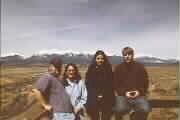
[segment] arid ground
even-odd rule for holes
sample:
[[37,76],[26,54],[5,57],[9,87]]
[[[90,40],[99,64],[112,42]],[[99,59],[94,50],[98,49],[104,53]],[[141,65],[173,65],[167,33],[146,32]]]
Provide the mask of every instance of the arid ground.
[[[30,113],[26,114],[26,111],[30,112],[29,111],[28,109],[32,109],[32,111],[37,111],[34,109],[30,108],[26,108],[27,101],[33,98],[29,97],[28,97],[30,92],[33,87],[34,82],[37,80],[42,73],[47,72],[47,66],[45,65],[33,65],[13,66],[2,65],[1,68],[1,102],[1,106],[0,119],[3,120],[26,120],[23,118],[30,116],[34,116],[38,115],[38,113],[34,114],[35,113]],[[176,98],[179,99],[179,76],[178,78],[179,70],[178,65],[161,65],[159,66],[148,66],[146,67],[149,75],[150,85],[148,97],[151,98],[155,98],[160,99],[165,97],[168,99]],[[178,116],[179,108],[154,108],[150,114],[148,118],[148,120],[177,120]],[[87,67],[86,65],[78,65],[79,69],[82,76],[82,78],[84,78]]]

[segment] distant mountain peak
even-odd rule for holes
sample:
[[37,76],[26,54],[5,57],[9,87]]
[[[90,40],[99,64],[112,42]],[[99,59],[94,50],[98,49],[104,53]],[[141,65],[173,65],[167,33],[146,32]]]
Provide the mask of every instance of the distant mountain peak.
[[[43,50],[29,57],[25,57],[24,55],[17,53],[12,53],[4,55],[3,54],[0,58],[0,61],[3,61],[3,63],[8,63],[6,64],[12,63],[16,64],[16,63],[20,64],[24,62],[24,64],[44,63],[47,63],[52,57],[57,56],[61,56],[63,61],[67,63],[72,62],[79,64],[88,64],[91,60],[95,52],[89,51],[85,51],[81,52],[70,50],[65,50],[52,49],[48,50]],[[179,63],[179,60],[173,59],[164,59],[157,57],[155,57],[151,55],[150,56],[146,55],[142,56],[143,55],[137,55],[139,56],[135,56],[136,61],[141,62],[139,63],[150,64],[174,64]],[[113,64],[118,64],[123,61],[122,56],[106,54],[110,57],[109,58],[110,62]]]
[[55,54],[64,55],[64,54],[72,56],[75,55],[83,54],[86,55],[92,55],[96,52],[86,51],[81,52],[68,49],[69,50],[64,50],[54,49],[51,49],[47,50],[42,50],[35,54],[38,55],[44,55],[44,54],[48,55]]
[[16,57],[20,57],[24,59],[26,58],[23,54],[17,53],[9,53],[7,54],[2,54],[1,57],[10,57],[15,56]]

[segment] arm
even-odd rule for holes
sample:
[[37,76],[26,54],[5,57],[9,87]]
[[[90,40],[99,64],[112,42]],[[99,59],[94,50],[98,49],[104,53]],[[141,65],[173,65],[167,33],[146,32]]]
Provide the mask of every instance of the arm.
[[118,96],[118,92],[116,92],[120,90],[118,90],[119,88],[119,74],[118,76],[119,73],[117,68],[116,68],[113,73],[113,84],[115,96]]
[[32,90],[35,95],[37,99],[44,108],[45,110],[50,111],[51,111],[52,107],[52,106],[48,104],[41,92],[37,89],[34,89]]
[[84,80],[81,80],[79,84],[80,84],[81,90],[81,94],[79,102],[75,107],[75,110],[77,110],[77,112],[81,109],[85,108],[84,107],[84,103],[85,105],[87,101],[87,91],[86,86],[84,82]]
[[90,69],[89,67],[85,75],[85,83],[87,88],[87,90],[89,86],[91,81],[90,82],[91,78],[89,77],[91,77],[90,73]]
[[[90,68],[88,68],[88,69],[85,76],[85,82],[84,82],[86,87],[88,96],[86,97],[90,98],[89,97],[91,98],[92,93],[93,95],[92,91],[94,84],[93,80],[94,82],[92,75],[92,71],[91,73]],[[87,104],[89,102],[89,98],[88,100],[87,98]]]
[[124,69],[127,69],[121,64],[117,66],[114,71],[113,75],[114,83],[115,95],[125,95],[126,89],[127,84],[126,86],[126,84],[124,84],[124,82],[126,79],[127,75],[126,74],[128,73],[124,72]]
[[114,86],[113,83],[114,85],[113,72],[111,67],[110,67],[108,72],[107,73],[107,78],[108,76],[107,82],[109,89],[110,89],[114,90]]
[[35,88],[33,89],[33,93],[34,92],[37,99],[40,103],[46,110],[50,110],[51,109],[50,105],[46,104],[48,103],[45,96],[46,94],[48,97],[48,93],[46,93],[50,90],[48,90],[50,87],[50,82],[51,84],[50,80],[51,80],[49,75],[47,74],[46,74],[42,76],[41,75],[40,80],[39,78],[35,84]]
[[149,81],[148,74],[146,70],[142,64],[141,73],[140,72],[141,76],[140,74],[141,83],[140,86],[141,84],[140,89],[140,94],[144,94],[145,95],[147,93],[149,85]]
[[[112,65],[108,70],[107,74],[106,72],[107,76],[106,74],[107,77],[106,82],[107,82],[105,87],[109,88],[108,89],[109,94],[113,95],[111,96],[113,100],[114,95],[115,96],[118,96],[117,92],[114,86],[115,85],[114,80],[113,72],[112,69]],[[116,86],[116,88],[117,88],[117,87]]]
[[146,94],[148,91],[149,85],[149,81],[148,74],[145,68],[144,69],[144,93]]

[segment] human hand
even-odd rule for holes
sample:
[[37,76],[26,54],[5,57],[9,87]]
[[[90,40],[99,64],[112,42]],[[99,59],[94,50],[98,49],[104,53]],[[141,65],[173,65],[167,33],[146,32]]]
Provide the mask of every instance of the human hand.
[[117,91],[114,91],[114,95],[117,96],[118,96],[118,95]]
[[74,108],[74,113],[77,114],[81,109],[82,108]]
[[100,99],[104,97],[101,95],[96,96]]
[[126,97],[130,98],[134,98],[138,97],[140,93],[138,92],[140,91],[136,90],[134,91],[130,91],[126,92]]
[[52,110],[52,106],[48,104],[44,104],[43,106],[46,111],[51,111]]

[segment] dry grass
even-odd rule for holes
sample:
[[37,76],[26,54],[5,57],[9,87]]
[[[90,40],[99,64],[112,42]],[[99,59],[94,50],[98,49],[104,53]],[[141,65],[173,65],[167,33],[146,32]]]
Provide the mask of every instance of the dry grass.
[[[17,116],[16,115],[16,114],[12,115],[14,109],[10,108],[15,107],[21,109],[17,106],[22,104],[21,103],[27,95],[27,93],[31,90],[32,86],[37,79],[40,73],[43,73],[47,71],[47,66],[39,66],[36,65],[32,66],[2,66],[1,69],[1,100],[1,106],[2,110],[0,116],[14,116],[10,118],[7,119],[11,120],[11,119],[15,120]],[[172,65],[166,65],[164,66],[153,66],[147,67],[148,75],[149,73],[150,82],[149,95],[147,96],[154,98],[159,98],[162,96],[169,96],[169,98],[176,96],[179,88],[178,79],[179,70],[178,66]],[[176,120],[178,116],[178,109],[159,109],[155,108],[151,113],[148,120]],[[84,79],[87,68],[86,66],[80,65],[79,68],[81,74],[83,79]],[[15,109],[17,114],[18,113],[18,109]],[[16,103],[19,102],[19,104]]]

